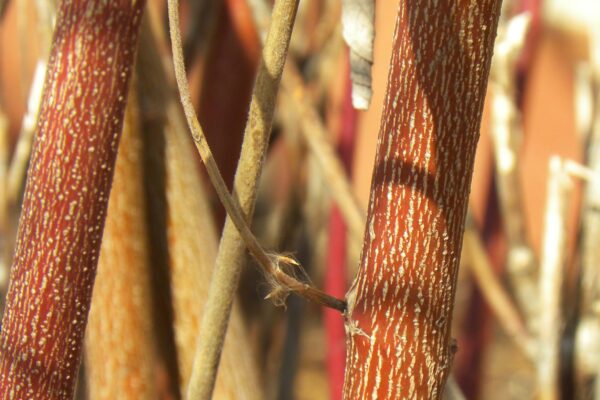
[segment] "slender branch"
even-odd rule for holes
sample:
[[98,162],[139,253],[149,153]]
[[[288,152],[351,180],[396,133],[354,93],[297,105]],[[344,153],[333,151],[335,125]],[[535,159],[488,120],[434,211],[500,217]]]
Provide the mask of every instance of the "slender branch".
[[487,254],[484,248],[478,233],[473,226],[467,226],[465,233],[463,247],[463,253],[466,252],[469,260],[468,265],[473,275],[475,280],[488,304],[498,319],[501,325],[506,332],[526,355],[533,359],[535,355],[535,344],[534,339],[529,333],[509,295],[495,276]]
[[282,80],[282,99],[286,107],[294,110],[301,127],[302,136],[319,164],[324,177],[330,186],[330,191],[345,219],[351,233],[351,237],[355,245],[361,246],[363,237],[366,217],[361,210],[357,200],[352,191],[350,183],[342,163],[337,156],[333,147],[327,139],[326,129],[306,93],[300,73],[295,65],[289,64]]
[[268,33],[250,108],[249,118],[234,187],[239,204],[230,196],[220,174],[193,109],[184,67],[179,28],[179,18],[176,0],[168,0],[168,6],[171,38],[176,77],[187,121],[197,148],[204,162],[211,180],[229,216],[226,223],[200,333],[199,343],[188,394],[189,399],[209,398],[212,393],[224,336],[241,268],[244,261],[243,250],[239,237],[264,270],[268,278],[274,279],[275,293],[281,290],[294,292],[308,299],[343,312],[345,308],[345,302],[327,295],[307,284],[299,281],[282,271],[281,265],[297,263],[287,257],[267,255],[246,224],[253,211],[258,180],[266,152],[273,117],[275,100],[289,44],[297,7],[296,0],[281,0],[276,3],[272,25]]
[[491,130],[494,148],[498,190],[503,222],[508,242],[507,270],[519,304],[523,310],[529,326],[535,330],[538,310],[535,256],[526,236],[524,210],[521,198],[519,175],[520,168],[519,153],[522,133],[516,96],[515,76],[518,59],[525,42],[527,30],[531,19],[530,14],[521,14],[510,19],[504,16],[500,24],[491,71],[490,82],[493,89],[493,101]]
[[7,193],[9,201],[16,203],[20,195],[26,175],[27,167],[30,156],[35,128],[37,124],[39,107],[42,99],[42,92],[46,70],[46,65],[45,61],[40,60],[37,65],[29,95],[27,110],[23,118],[21,128],[13,157],[8,170]]
[[569,197],[572,187],[572,183],[564,166],[564,162],[560,157],[554,156],[549,160],[549,172],[547,188],[546,208],[544,222],[544,233],[541,259],[539,296],[540,302],[540,326],[538,338],[539,342],[538,361],[537,367],[540,399],[545,400],[554,400],[559,398],[560,392],[559,388],[560,346],[563,322],[562,311],[562,287],[564,280],[564,272],[566,257],[566,215]]
[[[169,0],[169,12],[176,76],[182,103],[188,124],[197,148],[207,169],[210,178],[228,215],[248,249],[269,277],[272,276],[286,288],[320,304],[344,312],[345,306],[343,301],[329,296],[307,284],[299,281],[283,272],[278,263],[290,264],[296,267],[301,267],[295,261],[286,256],[267,254],[249,228],[240,206],[229,193],[215,162],[200,125],[194,113],[189,88],[182,65],[182,56],[178,28],[173,28],[178,22],[178,11],[174,5],[175,1]],[[276,93],[262,95],[257,97],[276,96]],[[251,117],[249,124],[257,123]]]

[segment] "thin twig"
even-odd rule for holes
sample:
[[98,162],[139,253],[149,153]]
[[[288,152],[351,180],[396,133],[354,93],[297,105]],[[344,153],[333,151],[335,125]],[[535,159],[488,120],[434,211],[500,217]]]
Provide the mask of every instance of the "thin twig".
[[[600,214],[598,210],[598,202],[600,198],[600,182],[596,179],[587,183],[584,197],[582,252],[582,272],[581,283],[584,291],[583,295],[584,301],[589,300],[589,310],[582,310],[591,314],[593,319],[597,324],[600,317],[599,307],[600,299],[600,274],[597,269],[600,264],[600,246],[598,246],[598,238],[600,234]],[[587,148],[587,165],[596,175],[600,175],[600,27],[596,24],[590,24],[590,49],[594,102],[592,120],[592,129]],[[594,359],[595,368],[594,399],[600,400],[600,363],[598,359]],[[597,342],[597,336],[592,339]]]
[[[169,0],[169,11],[176,75],[182,102],[188,123],[192,133],[195,144],[206,166],[210,178],[228,214],[248,249],[268,274],[273,276],[285,286],[309,299],[314,300],[323,305],[343,312],[345,308],[344,302],[327,295],[304,283],[300,282],[283,272],[277,264],[281,262],[288,263],[299,267],[294,261],[287,257],[278,255],[270,255],[266,253],[250,230],[240,208],[228,191],[215,162],[200,125],[194,113],[189,94],[189,88],[181,63],[182,59],[181,52],[177,48],[181,42],[179,38],[178,29],[173,27],[178,21],[178,12],[174,6],[174,0]],[[250,118],[250,124],[254,123]]]
[[445,386],[444,397],[445,400],[466,400],[466,398],[457,382],[456,381],[453,376],[449,376]]
[[[349,227],[353,245],[362,248],[362,240],[366,218],[359,205],[353,193],[346,173],[342,163],[337,156],[333,147],[327,139],[327,131],[319,115],[307,95],[302,77],[295,63],[289,62],[282,78],[282,100],[285,108],[293,109],[298,121],[301,125],[301,132],[303,137],[320,166],[326,180],[331,188],[331,193],[339,207]],[[261,33],[259,37],[264,38],[264,31],[268,25],[269,20],[268,15],[269,6],[265,0],[253,0],[249,2],[255,22]]]
[[267,277],[275,280],[275,289],[294,292],[308,299],[343,312],[345,308],[345,302],[330,296],[305,283],[300,282],[282,271],[280,264],[296,264],[292,259],[277,255],[268,255],[262,248],[248,227],[246,222],[253,212],[257,185],[270,134],[275,101],[291,35],[297,7],[296,0],[281,0],[276,3],[273,13],[273,20],[268,34],[250,107],[249,118],[234,186],[238,203],[231,197],[220,174],[193,109],[182,54],[177,0],[168,0],[168,7],[171,38],[176,78],[187,121],[197,148],[204,162],[211,180],[228,215],[204,315],[188,393],[189,399],[210,398],[214,385],[220,354],[230,312],[244,258],[239,236],[266,273]]
[[519,152],[522,133],[518,108],[516,102],[516,89],[514,76],[519,56],[523,47],[531,18],[529,14],[521,14],[510,19],[505,17],[501,20],[492,63],[490,82],[493,89],[491,134],[493,140],[498,190],[503,222],[508,242],[508,251],[507,268],[511,283],[514,287],[519,306],[523,309],[530,329],[535,329],[538,307],[537,303],[536,262],[534,253],[526,237],[525,224],[519,178]]
[[344,216],[350,230],[352,241],[361,248],[364,231],[366,217],[362,211],[353,193],[346,173],[330,142],[326,138],[326,130],[320,118],[305,92],[303,81],[295,65],[289,64],[282,80],[282,99],[288,108],[294,109],[302,128],[301,133],[309,148],[320,165],[322,172],[331,189],[331,193]]
[[533,360],[535,356],[535,344],[534,339],[529,333],[523,321],[511,299],[494,274],[489,259],[481,241],[479,234],[470,223],[465,231],[463,247],[463,253],[466,252],[469,260],[468,265],[479,288],[486,301],[498,319],[499,323],[506,332],[515,342],[523,352]]
[[29,96],[26,114],[24,115],[15,151],[8,170],[7,185],[7,196],[9,201],[13,203],[17,202],[23,187],[33,142],[33,137],[38,118],[38,112],[40,105],[45,75],[46,75],[46,62],[39,59],[35,72]]
[[544,329],[539,329],[538,370],[538,377],[540,400],[554,400],[559,398],[560,341],[563,322],[561,308],[566,252],[566,215],[568,200],[572,184],[560,157],[555,156],[550,159],[544,227],[544,232],[541,262],[539,295],[540,303],[540,326]]

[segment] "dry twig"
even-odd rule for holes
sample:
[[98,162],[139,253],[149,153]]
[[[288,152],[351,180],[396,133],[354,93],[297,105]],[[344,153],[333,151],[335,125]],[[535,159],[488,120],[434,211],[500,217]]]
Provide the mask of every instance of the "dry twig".
[[540,326],[538,338],[539,342],[538,355],[538,377],[540,400],[554,400],[559,398],[560,343],[563,323],[561,304],[563,297],[561,293],[564,279],[564,270],[566,255],[566,213],[568,200],[572,185],[563,161],[559,157],[555,156],[550,159],[547,193],[543,243],[541,259],[539,296],[541,313],[540,318]]
[[508,242],[508,251],[507,268],[511,283],[515,290],[519,306],[523,309],[529,326],[534,328],[538,309],[537,300],[536,263],[535,256],[526,236],[524,210],[521,200],[521,194],[519,178],[519,152],[522,133],[520,123],[520,116],[516,102],[515,74],[517,61],[525,41],[527,30],[531,19],[529,14],[521,14],[501,23],[496,43],[490,78],[493,91],[492,121],[491,130],[494,148],[499,197],[503,224]]
[[237,198],[235,202],[228,192],[214,160],[192,106],[182,55],[177,1],[169,0],[169,18],[176,77],[185,114],[197,148],[204,162],[211,180],[229,216],[225,227],[200,333],[198,350],[187,395],[191,398],[209,398],[213,389],[217,367],[233,299],[244,259],[243,248],[244,243],[276,287],[271,295],[284,296],[288,292],[295,292],[308,299],[341,311],[345,311],[345,302],[331,297],[307,284],[297,280],[283,271],[282,265],[299,266],[288,257],[266,254],[247,226],[247,221],[253,212],[257,184],[265,155],[273,117],[275,100],[288,48],[298,2],[292,0],[276,2],[273,19],[267,38],[250,108],[249,118],[234,187]]

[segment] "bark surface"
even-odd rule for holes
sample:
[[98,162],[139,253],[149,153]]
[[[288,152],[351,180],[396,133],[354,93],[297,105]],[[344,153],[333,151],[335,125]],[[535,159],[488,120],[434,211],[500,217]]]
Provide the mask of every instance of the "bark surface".
[[127,92],[144,0],[124,1],[75,0],[61,2],[58,16],[33,152],[29,171],[9,289],[0,340],[0,399],[71,399],[74,392],[106,213],[110,188],[125,108]]
[[455,348],[450,337],[450,327],[459,259],[475,151],[501,1],[402,0],[399,7],[386,98],[379,135],[362,259],[358,275],[348,295],[347,331],[348,349],[344,399],[439,399],[450,369]]

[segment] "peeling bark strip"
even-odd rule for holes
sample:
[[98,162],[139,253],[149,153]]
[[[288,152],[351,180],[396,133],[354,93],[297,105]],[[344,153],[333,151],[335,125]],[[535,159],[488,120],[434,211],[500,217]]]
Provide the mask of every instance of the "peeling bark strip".
[[348,296],[348,350],[344,399],[439,399],[452,362],[453,350],[450,339],[450,329],[457,271],[475,151],[501,0],[401,0],[399,9],[386,100],[379,138],[362,260],[358,276]]
[[0,342],[0,399],[71,399],[74,391],[106,212],[110,188],[126,102],[127,89],[144,1],[64,0],[60,6],[40,115],[26,189]]

